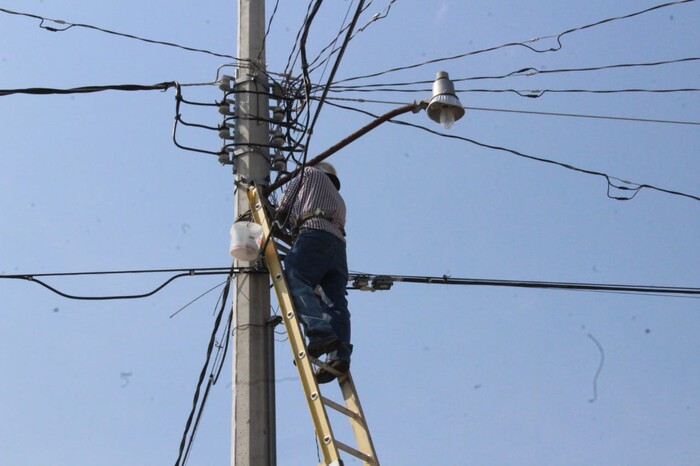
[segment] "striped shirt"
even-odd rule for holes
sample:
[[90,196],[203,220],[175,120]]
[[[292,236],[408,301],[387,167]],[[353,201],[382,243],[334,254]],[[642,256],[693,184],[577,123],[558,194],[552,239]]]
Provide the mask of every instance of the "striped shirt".
[[[319,169],[310,166],[304,168],[303,178],[299,175],[294,177],[281,198],[278,209],[278,218],[284,219],[290,211],[290,225],[298,227],[299,232],[308,229],[314,229],[328,232],[345,242],[344,231],[346,216],[346,207],[343,199],[329,177]],[[297,221],[304,214],[316,211],[318,209],[322,210],[327,218],[316,216],[308,219],[301,225],[297,225]]]

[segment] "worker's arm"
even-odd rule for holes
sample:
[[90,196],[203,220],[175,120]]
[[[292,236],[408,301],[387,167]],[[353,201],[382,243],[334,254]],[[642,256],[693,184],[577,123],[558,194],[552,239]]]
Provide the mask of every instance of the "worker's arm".
[[281,222],[285,222],[294,201],[294,197],[298,194],[300,181],[300,178],[296,175],[289,183],[286,190],[284,192],[277,207],[277,211],[275,219]]

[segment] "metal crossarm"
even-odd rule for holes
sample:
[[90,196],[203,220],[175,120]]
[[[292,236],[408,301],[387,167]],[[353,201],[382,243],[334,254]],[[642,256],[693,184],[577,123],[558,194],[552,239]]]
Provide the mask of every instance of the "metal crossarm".
[[[368,428],[350,372],[337,378],[344,400],[344,406],[321,395],[319,386],[314,375],[314,367],[324,367],[333,372],[332,368],[308,355],[304,338],[278,254],[278,245],[273,238],[273,230],[266,213],[264,201],[255,185],[248,187],[248,196],[254,221],[263,227],[263,256],[272,280],[300,378],[324,459],[323,466],[342,466],[341,451],[360,459],[364,466],[380,466],[377,457]],[[357,447],[351,447],[335,439],[327,411],[326,405],[348,417],[357,443]]]

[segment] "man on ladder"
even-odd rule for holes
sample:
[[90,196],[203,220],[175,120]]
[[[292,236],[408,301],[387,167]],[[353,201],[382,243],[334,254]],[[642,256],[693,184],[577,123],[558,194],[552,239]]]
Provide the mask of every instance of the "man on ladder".
[[[340,183],[333,165],[322,162],[314,166],[307,166],[293,178],[279,203],[276,217],[279,222],[290,226],[293,240],[292,246],[285,260],[285,274],[296,309],[301,319],[308,342],[307,348],[310,355],[317,358],[327,353],[326,363],[337,372],[343,374],[348,372],[352,347],[350,343],[351,332],[346,289],[348,278],[345,233],[346,209],[344,201],[340,195]],[[321,368],[316,373],[317,383],[326,383],[335,379],[335,375]]]

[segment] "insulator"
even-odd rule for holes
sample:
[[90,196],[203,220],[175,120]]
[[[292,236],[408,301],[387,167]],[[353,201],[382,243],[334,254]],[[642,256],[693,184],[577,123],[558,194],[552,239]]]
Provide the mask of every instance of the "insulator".
[[280,84],[276,83],[273,83],[271,93],[274,98],[278,100],[282,99],[284,95],[283,89]]
[[224,91],[230,91],[231,89],[231,82],[232,82],[234,78],[232,76],[224,75],[219,79],[219,88]]
[[273,161],[276,162],[281,160],[284,161],[285,159],[285,158],[281,153],[279,150],[276,150],[275,154],[273,157]]
[[228,103],[223,103],[219,105],[219,113],[223,115],[235,116],[235,112],[233,111]]
[[233,164],[233,162],[228,152],[224,150],[221,150],[223,151],[219,153],[219,162],[222,164]]
[[280,131],[275,131],[272,136],[270,140],[270,145],[273,147],[277,148],[281,148],[284,144],[285,143],[285,139],[284,134]]
[[272,120],[277,123],[279,123],[283,121],[285,116],[284,110],[280,107],[274,107],[272,110]]

